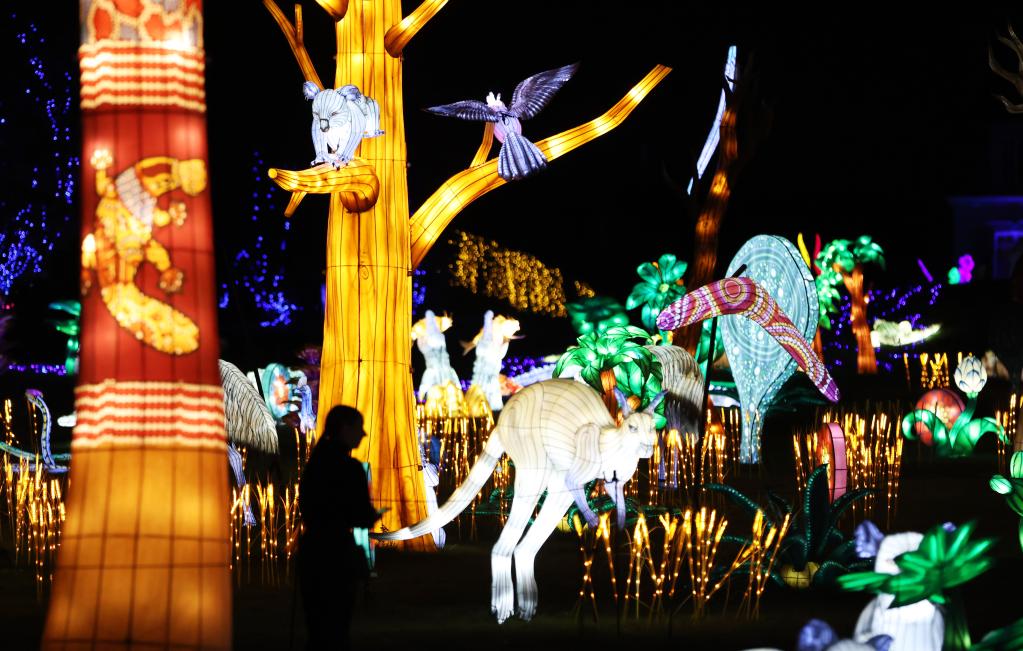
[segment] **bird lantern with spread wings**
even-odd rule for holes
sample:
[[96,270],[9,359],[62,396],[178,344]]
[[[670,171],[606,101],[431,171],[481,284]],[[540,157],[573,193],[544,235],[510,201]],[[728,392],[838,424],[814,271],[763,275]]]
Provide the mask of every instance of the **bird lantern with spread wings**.
[[519,83],[513,93],[510,106],[505,105],[500,94],[489,93],[485,103],[477,100],[465,100],[445,105],[430,107],[426,111],[439,115],[458,118],[463,120],[493,123],[493,135],[502,144],[498,158],[498,175],[507,182],[525,178],[545,168],[548,159],[532,142],[522,136],[521,121],[534,117],[543,109],[553,96],[571,77],[578,67],[578,63],[535,74]]

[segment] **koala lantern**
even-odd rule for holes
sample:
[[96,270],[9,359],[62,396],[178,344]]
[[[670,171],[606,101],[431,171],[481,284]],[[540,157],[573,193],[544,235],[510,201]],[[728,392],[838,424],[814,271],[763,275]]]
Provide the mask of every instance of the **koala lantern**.
[[362,139],[379,136],[384,133],[380,128],[380,109],[376,101],[362,94],[355,85],[345,85],[337,89],[320,89],[315,83],[307,81],[303,86],[303,96],[312,102],[312,116],[311,135],[316,156],[311,165],[330,163],[336,170],[350,163]]

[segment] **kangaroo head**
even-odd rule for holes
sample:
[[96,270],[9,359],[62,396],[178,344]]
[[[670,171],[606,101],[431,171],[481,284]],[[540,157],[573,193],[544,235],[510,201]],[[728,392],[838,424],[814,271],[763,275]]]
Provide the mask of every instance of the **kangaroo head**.
[[624,394],[616,388],[615,394],[623,416],[623,421],[614,431],[616,435],[612,437],[607,437],[607,443],[616,448],[620,457],[637,459],[650,457],[657,442],[657,436],[654,411],[664,397],[666,392],[662,391],[653,398],[648,406],[643,411],[633,412]]
[[601,477],[605,483],[605,489],[615,502],[618,529],[625,527],[626,509],[624,494],[624,485],[634,474],[639,459],[650,457],[657,442],[657,435],[654,418],[654,411],[665,395],[664,391],[658,394],[643,411],[633,412],[622,392],[615,388],[615,394],[624,418],[620,426],[603,430],[600,439]]

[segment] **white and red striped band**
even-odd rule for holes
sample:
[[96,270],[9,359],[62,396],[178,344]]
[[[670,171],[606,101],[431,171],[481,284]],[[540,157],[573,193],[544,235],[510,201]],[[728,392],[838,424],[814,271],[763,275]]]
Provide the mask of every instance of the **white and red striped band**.
[[94,109],[109,106],[175,107],[202,112],[206,111],[204,81],[204,54],[200,48],[176,49],[157,44],[105,40],[81,45],[79,51],[81,74],[81,108]]
[[194,384],[179,382],[155,382],[106,380],[97,384],[80,385],[75,389],[77,420],[72,441],[72,450],[113,445],[177,446],[223,448],[226,442],[222,386]]

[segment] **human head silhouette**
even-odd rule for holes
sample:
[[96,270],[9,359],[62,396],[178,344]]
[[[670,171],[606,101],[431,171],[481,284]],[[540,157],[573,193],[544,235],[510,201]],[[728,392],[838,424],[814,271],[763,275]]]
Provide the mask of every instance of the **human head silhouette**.
[[323,432],[323,437],[336,442],[346,449],[351,450],[357,447],[366,434],[363,428],[363,416],[356,408],[345,405],[339,405],[334,407],[328,412]]

